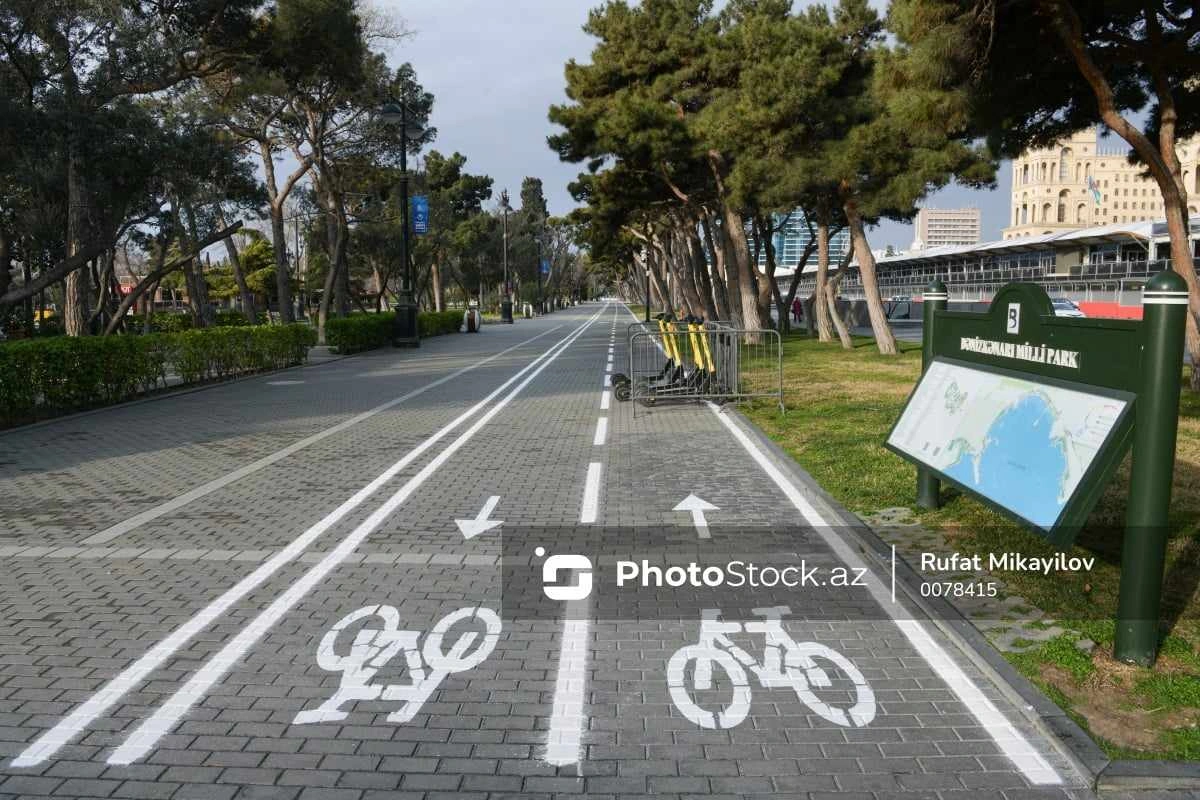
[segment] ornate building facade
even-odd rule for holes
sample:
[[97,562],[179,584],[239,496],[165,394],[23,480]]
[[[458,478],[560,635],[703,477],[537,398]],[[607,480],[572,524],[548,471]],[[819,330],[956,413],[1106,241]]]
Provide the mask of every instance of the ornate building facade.
[[[1154,180],[1144,175],[1142,167],[1128,163],[1126,148],[1100,143],[1098,128],[1079,132],[1051,147],[1027,151],[1012,162],[1012,189],[1009,225],[1003,231],[1003,239],[1049,234],[1093,226],[1158,220],[1163,217],[1162,197]],[[1200,137],[1179,143],[1178,149],[1191,213],[1196,214],[1200,196],[1200,141]]]

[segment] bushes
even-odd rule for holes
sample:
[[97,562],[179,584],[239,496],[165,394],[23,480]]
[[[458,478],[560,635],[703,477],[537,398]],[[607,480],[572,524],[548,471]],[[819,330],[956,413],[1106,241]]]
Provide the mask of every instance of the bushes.
[[342,318],[329,319],[326,323],[326,344],[341,354],[349,354],[386,346],[391,340],[391,332],[395,313],[379,313],[377,314],[357,314]]
[[[161,311],[151,314],[151,330],[160,333],[176,333],[188,330],[192,330],[194,326],[191,313],[186,311]],[[249,320],[244,312],[234,309],[219,309],[214,311],[213,318],[213,326],[218,327],[241,326],[249,325]]]
[[182,332],[173,336],[175,370],[186,383],[218,378],[225,378],[245,373],[276,369],[301,363],[306,359],[308,347],[315,345],[315,331],[302,323],[283,326],[248,326],[215,328]]
[[460,332],[463,321],[463,312],[454,310],[438,312],[423,312],[419,314],[418,321],[421,337],[426,338],[446,334]]
[[315,332],[303,324],[286,326],[217,328],[147,336],[63,337],[19,341],[0,345],[0,426],[8,426],[59,413],[122,402],[166,383],[167,371],[174,370],[185,384],[299,364],[306,360],[308,347],[315,343]]
[[[395,313],[391,312],[373,314],[357,314],[347,317],[328,320],[326,324],[326,343],[343,355],[387,346],[390,342]],[[419,335],[423,338],[458,332],[461,328],[463,312],[459,311],[421,312],[418,316]]]

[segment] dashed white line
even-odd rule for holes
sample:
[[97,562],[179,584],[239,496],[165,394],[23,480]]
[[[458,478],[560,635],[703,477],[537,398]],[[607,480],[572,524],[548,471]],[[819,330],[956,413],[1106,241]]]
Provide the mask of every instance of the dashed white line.
[[544,336],[562,327],[560,325],[456,371],[407,393],[307,437],[176,497],[107,528],[83,540],[82,544],[90,546],[105,544],[142,525],[159,518],[279,461],[309,446],[345,430],[376,415],[455,379],[468,372],[495,360]]
[[601,392],[600,407],[601,410],[609,410],[611,402],[611,391],[607,389]]
[[598,418],[593,440],[593,446],[603,446],[606,440],[608,425],[608,419],[605,415]]
[[559,652],[554,697],[551,712],[550,727],[548,732],[545,759],[550,765],[561,766],[578,763],[581,755],[582,732],[585,724],[584,707],[587,679],[587,667],[590,643],[590,609],[586,600],[568,602]]
[[600,480],[602,473],[602,465],[598,462],[591,462],[588,467],[581,509],[580,522],[587,524],[593,523],[597,520],[599,502]]

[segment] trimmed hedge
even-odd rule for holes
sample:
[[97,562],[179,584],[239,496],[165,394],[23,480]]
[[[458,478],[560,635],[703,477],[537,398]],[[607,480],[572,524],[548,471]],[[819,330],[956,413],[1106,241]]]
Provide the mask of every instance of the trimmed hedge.
[[[340,354],[350,354],[387,346],[391,341],[391,334],[395,316],[394,311],[374,314],[356,314],[348,317],[331,319],[326,322],[326,343]],[[441,312],[420,312],[417,317],[420,336],[424,338],[459,332],[462,325],[463,311],[445,311]]]
[[166,384],[167,373],[174,370],[184,384],[295,365],[306,361],[308,348],[315,343],[315,331],[303,324],[285,326],[215,328],[170,334],[126,335],[99,337],[59,337],[18,341],[0,344],[0,428],[66,412],[122,402]]
[[[185,311],[160,311],[152,314],[151,319],[151,331],[158,333],[175,333],[193,329],[193,320],[191,314]],[[249,321],[244,312],[234,309],[219,309],[214,311],[213,320],[213,326],[218,327],[243,326],[249,325]]]

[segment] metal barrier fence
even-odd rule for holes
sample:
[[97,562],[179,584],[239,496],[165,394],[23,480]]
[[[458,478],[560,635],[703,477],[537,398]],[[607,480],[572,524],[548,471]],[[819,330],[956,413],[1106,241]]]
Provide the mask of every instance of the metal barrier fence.
[[752,398],[773,397],[783,411],[781,337],[777,330],[741,328],[722,322],[691,322],[661,320],[648,323],[634,323],[627,327],[629,370],[627,375],[613,377],[616,399],[634,401],[646,406],[673,400],[710,400],[716,402],[738,402]]

